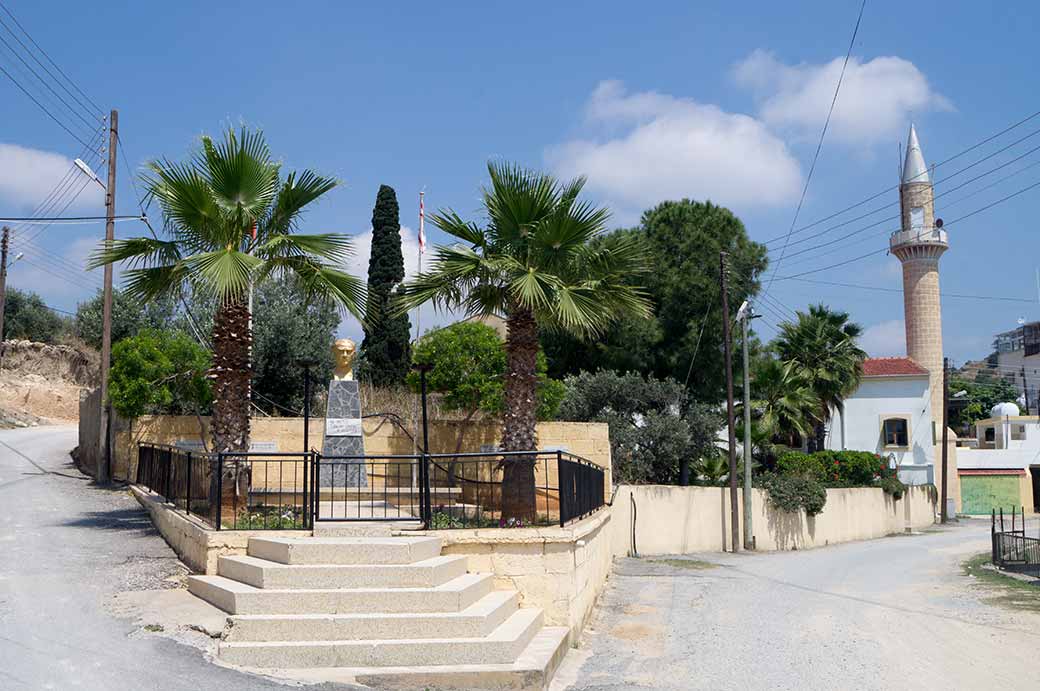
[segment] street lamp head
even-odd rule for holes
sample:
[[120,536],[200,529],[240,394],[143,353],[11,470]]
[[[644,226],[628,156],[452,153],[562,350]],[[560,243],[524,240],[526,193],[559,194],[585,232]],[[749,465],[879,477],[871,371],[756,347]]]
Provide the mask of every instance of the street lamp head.
[[105,184],[101,182],[101,181],[89,165],[82,160],[78,158],[73,161],[76,167],[88,177],[96,182],[104,189],[106,189]]

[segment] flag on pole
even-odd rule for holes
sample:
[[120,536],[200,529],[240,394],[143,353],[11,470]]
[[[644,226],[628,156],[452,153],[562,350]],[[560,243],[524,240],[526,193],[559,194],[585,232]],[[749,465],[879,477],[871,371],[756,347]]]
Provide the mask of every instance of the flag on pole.
[[426,244],[426,240],[424,226],[424,192],[421,191],[419,197],[419,220],[418,237],[419,251],[420,255],[424,253]]

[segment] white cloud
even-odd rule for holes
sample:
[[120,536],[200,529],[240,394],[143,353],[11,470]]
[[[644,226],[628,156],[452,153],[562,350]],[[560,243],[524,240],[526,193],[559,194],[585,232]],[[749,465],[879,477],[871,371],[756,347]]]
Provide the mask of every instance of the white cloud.
[[[87,179],[82,172],[74,171],[76,178],[70,184],[66,178],[74,162],[61,154],[22,147],[12,144],[0,143],[0,200],[6,206],[29,211],[45,200],[56,187],[65,180],[64,188],[72,192],[78,190]],[[92,183],[85,187],[77,199],[68,209],[101,208],[104,203],[104,194],[100,186]],[[53,212],[59,212],[60,207]]]
[[906,356],[904,320],[892,320],[878,323],[866,328],[858,340],[860,346],[872,357]]
[[586,106],[585,135],[549,149],[545,155],[551,167],[562,177],[588,176],[588,188],[621,208],[621,214],[640,210],[666,199],[695,198],[739,207],[784,205],[796,199],[801,185],[800,167],[782,140],[771,133],[761,121],[746,115],[725,112],[716,106],[652,91],[629,93],[619,81],[603,81],[595,88]]
[[[895,56],[883,56],[864,62],[854,56],[849,61],[828,132],[838,139],[848,142],[874,142],[902,135],[911,114],[952,109],[950,101],[932,89],[925,75],[911,62]],[[755,94],[759,101],[759,115],[769,126],[792,129],[801,134],[816,136],[825,121],[844,58],[837,58],[825,64],[807,64],[790,65],[780,62],[771,52],[756,50],[733,68],[735,81]]]

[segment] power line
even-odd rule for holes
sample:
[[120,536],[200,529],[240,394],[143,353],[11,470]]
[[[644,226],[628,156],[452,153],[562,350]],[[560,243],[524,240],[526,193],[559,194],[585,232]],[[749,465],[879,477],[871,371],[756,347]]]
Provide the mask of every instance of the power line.
[[75,139],[86,146],[88,145],[84,140],[56,117],[15,79],[11,75],[1,64],[0,71],[6,76],[27,96],[51,119]]
[[[1026,123],[1040,116],[1040,109],[1022,119],[955,154],[933,165],[933,170],[961,157],[1017,128]],[[872,201],[888,193],[899,189],[901,183],[886,188],[864,199],[794,231],[794,236]],[[763,242],[768,245],[784,239],[784,234]],[[866,214],[866,216],[872,215],[881,209]],[[864,218],[860,217],[850,222]]]
[[[68,111],[73,116],[80,119],[88,128],[92,128],[94,124],[91,120],[83,116],[81,112],[73,107],[58,93],[54,89],[47,80],[43,79],[36,71],[7,41],[0,33],[0,41],[29,71],[43,86],[49,90]],[[0,22],[10,33],[10,29],[4,23],[1,17]]]
[[[933,202],[968,185],[1003,169],[1040,150],[1039,145],[1016,157],[939,194],[933,196]],[[885,218],[829,241],[823,242],[787,255],[787,259],[813,250],[835,244],[889,221],[895,221],[900,219],[899,214]],[[1023,138],[1004,148],[979,160],[944,178],[942,183],[993,157],[1024,140]],[[791,244],[795,245],[810,241],[849,223],[843,223],[828,228],[819,233],[808,236]],[[1004,180],[1026,171],[1040,163],[1036,162],[1002,179]],[[854,220],[859,220],[891,206],[891,204],[885,207],[881,207]],[[1036,129],[1030,136],[1040,133],[1040,129]],[[959,200],[954,200],[950,205],[956,204]],[[975,193],[971,193],[963,198],[968,198]]]
[[[1040,186],[1040,180],[990,203],[971,212],[946,223],[943,227],[948,227],[965,220]],[[874,255],[888,252],[889,248],[881,248],[838,263],[788,276],[775,277],[779,280],[788,280],[846,265]]]
[[774,280],[780,264],[784,257],[790,237],[794,230],[815,169],[836,103],[862,18],[867,0],[862,1],[850,42],[839,76],[818,143],[799,201],[780,256],[772,273],[764,293],[768,293]]
[[0,7],[29,40],[33,45],[45,58],[74,89],[90,103],[99,114],[103,114],[103,110],[86,94],[80,89],[78,85],[74,82],[33,38],[6,6],[3,2],[0,2]]
[[[0,218],[0,222],[16,222],[26,224],[56,223],[68,225],[75,224],[85,224],[99,222],[103,222],[107,220],[107,216],[95,216],[63,217],[60,216],[56,217],[6,217]],[[112,218],[116,221],[141,221],[144,217],[140,215],[119,215]]]
[[[860,290],[895,293],[903,293],[903,289],[893,288],[889,288],[814,279],[798,278],[792,279],[793,280],[810,283],[833,286],[854,288]],[[1037,303],[1035,299],[1012,297],[975,295],[951,293],[940,293],[940,297],[949,298],[972,299],[981,300],[1018,302],[1033,304]]]

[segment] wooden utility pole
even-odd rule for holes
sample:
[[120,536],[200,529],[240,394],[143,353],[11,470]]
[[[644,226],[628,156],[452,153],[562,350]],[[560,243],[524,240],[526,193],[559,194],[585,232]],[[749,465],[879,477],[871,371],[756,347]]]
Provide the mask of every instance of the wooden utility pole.
[[745,551],[754,549],[754,540],[752,522],[752,460],[750,384],[749,363],[748,323],[752,317],[750,303],[746,303],[747,307],[742,314],[742,353],[743,375],[743,421],[744,425],[743,446],[743,467],[744,471],[743,486],[743,515],[744,523],[743,530]]
[[736,552],[740,541],[740,523],[738,499],[737,466],[735,448],[735,425],[732,362],[729,307],[728,302],[728,281],[726,260],[727,256],[726,252],[720,252],[720,284],[723,332],[725,369],[727,390],[727,408],[729,452],[729,477],[731,508],[731,551]]
[[[2,345],[4,333],[4,319],[6,288],[6,283],[9,243],[10,230],[7,226],[3,226],[0,238],[0,351],[2,351]],[[0,358],[2,358],[2,352],[0,352]]]
[[[99,441],[100,449],[97,471],[97,479],[99,483],[107,483],[110,479],[111,461],[110,434],[110,407],[108,399],[108,378],[111,356],[111,331],[113,280],[113,267],[110,262],[104,265],[102,342],[100,371],[100,392],[101,420]],[[110,246],[114,239],[115,194],[116,190],[116,166],[118,131],[118,111],[113,109],[110,114],[109,125],[108,170],[106,190],[106,246]]]
[[948,520],[947,502],[948,490],[948,422],[947,417],[949,390],[949,365],[948,358],[944,358],[943,365],[943,391],[942,432],[942,449],[941,453],[942,463],[941,494],[941,522],[945,524]]

